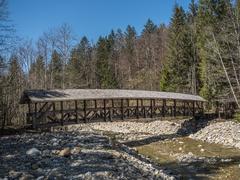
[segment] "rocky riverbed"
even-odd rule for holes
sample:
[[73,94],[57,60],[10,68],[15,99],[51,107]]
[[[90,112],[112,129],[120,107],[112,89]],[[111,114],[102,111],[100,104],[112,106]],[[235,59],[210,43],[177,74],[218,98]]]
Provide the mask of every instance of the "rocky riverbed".
[[19,179],[23,180],[32,179],[36,179],[40,180],[45,179],[175,179],[168,174],[168,173],[157,166],[152,164],[150,161],[139,155],[134,151],[123,145],[116,143],[107,136],[90,132],[56,132],[52,133],[29,134],[6,136],[0,138],[0,157],[1,161],[0,168],[0,178],[5,179]]
[[[129,121],[107,122],[100,122],[72,125],[53,128],[52,132],[42,133],[30,133],[19,135],[6,136],[0,137],[0,179],[20,179],[24,180],[31,179],[136,179],[156,179],[195,178],[202,177],[206,178],[213,177],[228,178],[240,176],[239,172],[240,162],[239,158],[240,154],[239,146],[240,140],[240,125],[231,121],[220,122],[216,121],[209,122],[204,120],[195,121],[190,119],[180,120],[156,120],[150,121]],[[222,144],[228,146],[221,146],[216,144]],[[210,174],[206,176],[203,174]]]
[[201,140],[210,143],[215,143],[233,147],[238,148],[240,149],[240,123],[238,123],[231,121],[226,121],[224,122],[219,122],[213,123],[200,130],[194,134],[192,134],[188,137],[198,140]]

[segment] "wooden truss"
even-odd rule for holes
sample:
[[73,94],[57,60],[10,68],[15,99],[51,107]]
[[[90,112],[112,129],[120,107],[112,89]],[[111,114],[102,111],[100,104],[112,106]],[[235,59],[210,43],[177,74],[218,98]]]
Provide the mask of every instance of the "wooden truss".
[[27,120],[28,124],[31,124],[33,128],[44,126],[63,125],[75,123],[98,121],[112,121],[115,119],[122,119],[120,120],[128,119],[151,118],[175,116],[194,116],[203,114],[204,109],[203,106],[203,102],[199,101],[182,101],[162,99],[101,99],[95,100],[81,100],[53,102],[35,103],[29,103],[28,106],[29,111],[27,114]]

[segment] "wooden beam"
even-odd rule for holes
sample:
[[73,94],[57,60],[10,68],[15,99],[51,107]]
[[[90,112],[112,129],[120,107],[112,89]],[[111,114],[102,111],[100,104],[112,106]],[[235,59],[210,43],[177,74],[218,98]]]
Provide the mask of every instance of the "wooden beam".
[[183,116],[186,116],[186,108],[185,101],[181,102],[183,103]]
[[108,121],[106,119],[106,100],[104,98],[103,102],[104,106],[104,121]]
[[63,126],[64,113],[63,112],[63,101],[60,101],[61,115],[61,125]]
[[31,105],[29,101],[28,104],[28,113],[26,117],[26,123],[30,122],[30,118],[31,110]]
[[136,106],[136,114],[138,120],[139,118],[139,102],[137,98],[136,103],[137,101]]
[[173,114],[173,116],[176,117],[176,100],[174,99]]
[[55,102],[51,103],[53,104],[53,108],[54,116],[54,121],[56,121],[56,109]]
[[83,106],[84,120],[85,124],[87,122],[87,118],[86,107],[86,100],[83,100]]
[[150,99],[150,117],[153,118],[153,101],[154,100]]
[[204,104],[205,103],[201,102],[201,107],[202,115],[204,115]]
[[34,103],[34,116],[32,124],[34,130],[35,129],[37,128],[37,103]]
[[121,119],[124,120],[124,110],[123,103],[123,99],[121,99]]
[[141,99],[141,110],[142,108],[144,118],[146,118],[146,111],[144,106],[143,99]]
[[75,101],[75,112],[76,118],[76,122],[79,123],[78,112],[78,103],[76,99]]
[[193,105],[192,109],[193,113],[193,118],[195,115],[195,101],[192,101],[192,107]]
[[94,100],[94,104],[96,110],[97,108],[97,100]]
[[130,116],[129,103],[129,99],[127,99],[127,116],[129,117]]
[[166,99],[163,99],[163,100],[162,104],[163,102],[162,106],[162,116],[165,117],[165,113],[166,105]]

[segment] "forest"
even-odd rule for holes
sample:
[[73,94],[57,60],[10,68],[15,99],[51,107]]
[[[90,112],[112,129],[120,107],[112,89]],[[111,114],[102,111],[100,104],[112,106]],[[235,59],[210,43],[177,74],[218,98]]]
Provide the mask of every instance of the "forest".
[[172,16],[169,24],[155,24],[151,19],[147,20],[141,33],[137,33],[133,25],[129,25],[124,29],[111,30],[108,35],[99,37],[98,42],[92,42],[85,36],[79,38],[69,24],[63,24],[43,32],[41,37],[36,41],[21,38],[16,36],[15,29],[9,18],[11,14],[7,9],[7,0],[0,0],[0,116],[1,127],[14,124],[22,124],[24,117],[24,107],[19,104],[20,96],[25,89],[67,89],[71,88],[130,89],[152,90],[199,94],[211,103],[218,99],[232,99],[239,108],[240,79],[240,1],[222,0],[206,0],[192,1],[187,10],[177,4],[173,7]]

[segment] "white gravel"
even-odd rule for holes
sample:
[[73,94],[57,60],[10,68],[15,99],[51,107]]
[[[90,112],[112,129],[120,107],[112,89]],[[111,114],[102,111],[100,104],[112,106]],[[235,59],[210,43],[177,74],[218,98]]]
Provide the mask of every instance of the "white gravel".
[[224,122],[219,122],[211,124],[208,126],[207,126],[196,133],[195,134],[191,134],[189,137],[197,140],[201,140],[210,143],[215,143],[233,147],[238,148],[240,148],[240,124],[232,121],[228,121]]

